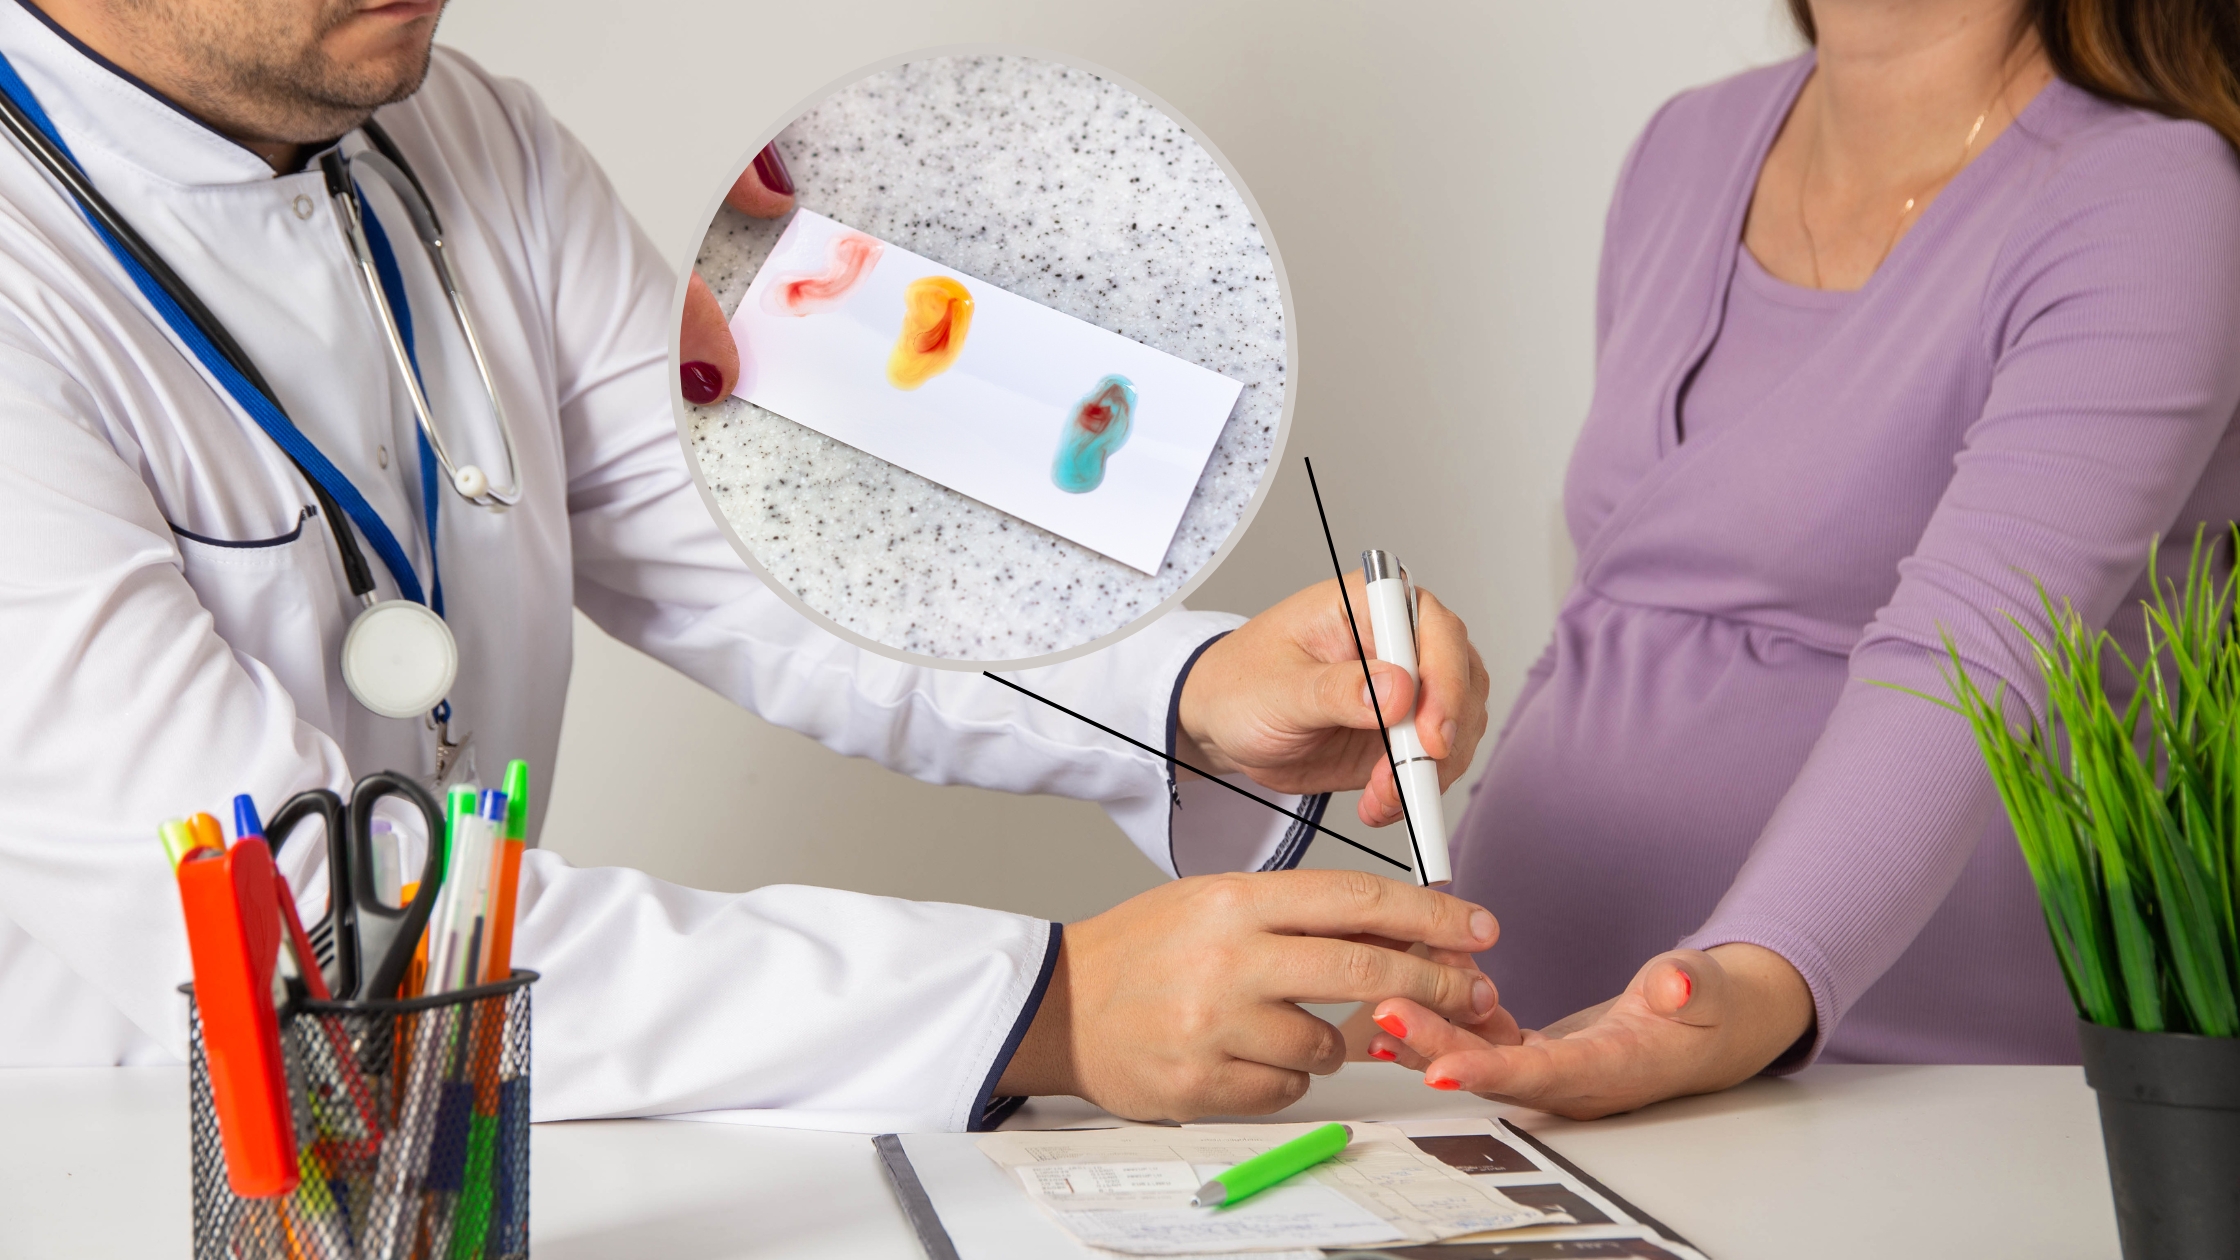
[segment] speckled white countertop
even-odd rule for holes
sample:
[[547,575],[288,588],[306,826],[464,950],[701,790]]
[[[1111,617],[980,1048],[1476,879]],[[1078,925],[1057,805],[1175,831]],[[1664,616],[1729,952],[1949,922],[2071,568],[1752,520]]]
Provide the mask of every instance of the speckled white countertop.
[[[1283,306],[1274,266],[1258,225],[1217,161],[1175,121],[1128,90],[1063,64],[1021,57],[976,56],[919,60],[866,77],[814,105],[776,139],[804,205],[949,266],[1242,382],[1243,394],[1198,483],[1160,572],[1150,576],[736,398],[686,409],[690,448],[726,519],[765,571],[834,623],[892,649],[955,660],[1014,661],[1062,651],[1110,634],[1158,606],[1201,570],[1238,525],[1277,449],[1285,389]],[[711,224],[695,265],[729,314],[784,227],[723,209]]]

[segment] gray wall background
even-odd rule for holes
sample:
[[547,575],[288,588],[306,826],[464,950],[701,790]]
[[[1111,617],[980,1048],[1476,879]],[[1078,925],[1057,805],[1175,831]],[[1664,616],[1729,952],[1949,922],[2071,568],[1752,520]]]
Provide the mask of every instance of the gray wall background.
[[[1389,547],[1466,619],[1493,675],[1496,723],[1544,639],[1573,560],[1558,512],[1563,469],[1591,388],[1593,287],[1604,207],[1628,144],[1658,105],[1675,91],[1788,55],[1798,47],[1776,0],[1446,0],[1377,4],[1339,0],[1138,0],[1100,5],[1052,0],[636,0],[455,0],[438,36],[498,72],[528,80],[599,159],[639,221],[676,266],[687,265],[709,200],[747,149],[822,87],[871,62],[948,45],[996,43],[1084,58],[1134,81],[1191,121],[1227,157],[1261,207],[1293,288],[1299,393],[1286,461],[1247,536],[1190,603],[1250,613],[1327,574],[1300,456],[1318,457],[1340,552]],[[544,844],[582,865],[629,864],[692,886],[730,890],[797,881],[1076,920],[1153,885],[1160,877],[1093,805],[919,784],[768,725],[577,619],[577,659]],[[1325,839],[1309,865],[1354,865],[1350,852]],[[1348,796],[1331,809],[1338,830],[1362,835]]]

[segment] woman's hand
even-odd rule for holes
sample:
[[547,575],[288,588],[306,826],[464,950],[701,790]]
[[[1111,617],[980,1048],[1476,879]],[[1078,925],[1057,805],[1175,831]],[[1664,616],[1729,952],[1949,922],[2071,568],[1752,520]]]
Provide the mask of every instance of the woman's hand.
[[[1375,1006],[1372,1017],[1382,1031],[1368,1040],[1367,1055],[1422,1071],[1433,1088],[1465,1089],[1491,1099],[1583,1120],[1630,1110],[1667,1098],[1721,1090],[1754,1076],[1811,1030],[1815,1008],[1803,979],[1782,956],[1755,945],[1727,943],[1706,951],[1682,950],[1661,954],[1642,967],[1622,995],[1503,1045],[1405,998],[1390,998]],[[1480,1025],[1498,1032],[1500,1020],[1487,1019]]]
[[[1302,590],[1262,613],[1209,648],[1192,669],[1181,694],[1179,757],[1222,775],[1242,770],[1264,786],[1280,792],[1307,793],[1367,788],[1357,810],[1364,823],[1379,827],[1401,819],[1402,811],[1378,730],[1378,709],[1388,725],[1413,711],[1426,752],[1439,760],[1442,788],[1465,772],[1487,725],[1488,675],[1463,623],[1428,591],[1419,587],[1418,661],[1424,684],[1420,695],[1404,669],[1375,659],[1368,664],[1379,702],[1372,708],[1336,578]],[[1346,579],[1363,646],[1375,656],[1362,576],[1357,570]]]
[[[737,383],[740,367],[737,347],[717,299],[705,282],[696,273],[689,277],[680,330],[681,388],[686,401],[696,404],[712,403],[726,396]],[[758,218],[778,218],[793,209],[793,184],[773,141],[762,150],[725,196],[725,203],[741,213]]]

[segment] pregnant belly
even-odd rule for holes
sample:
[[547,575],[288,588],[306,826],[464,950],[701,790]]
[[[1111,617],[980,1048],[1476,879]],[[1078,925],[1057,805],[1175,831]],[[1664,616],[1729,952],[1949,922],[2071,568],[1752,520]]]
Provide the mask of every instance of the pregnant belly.
[[1455,837],[1456,893],[1493,909],[1503,925],[1500,944],[1482,958],[1507,1004],[1528,1027],[1544,1024],[1618,993],[1641,963],[1701,925],[1729,884],[1808,754],[1842,690],[1846,660],[1767,630],[1685,612],[1627,606],[1580,595],[1559,618],[1552,666],[1541,684],[1527,695],[1481,778]]

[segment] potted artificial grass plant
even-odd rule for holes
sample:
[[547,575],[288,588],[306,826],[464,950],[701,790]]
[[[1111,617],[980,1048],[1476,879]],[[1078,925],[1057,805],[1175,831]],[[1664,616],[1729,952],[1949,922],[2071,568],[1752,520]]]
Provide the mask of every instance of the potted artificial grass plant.
[[2129,1260],[2240,1256],[2240,786],[2240,626],[2235,619],[2233,577],[2216,578],[2210,548],[2198,533],[2183,583],[2151,582],[2156,594],[2143,608],[2146,652],[2136,661],[2040,588],[2048,632],[2042,637],[2018,621],[2048,686],[2047,721],[2012,722],[2002,686],[1988,694],[1975,683],[1949,635],[1951,707],[1969,719],[2037,888],[2058,958],[2077,1009],[2086,1077],[2096,1092],[2124,1256]]

